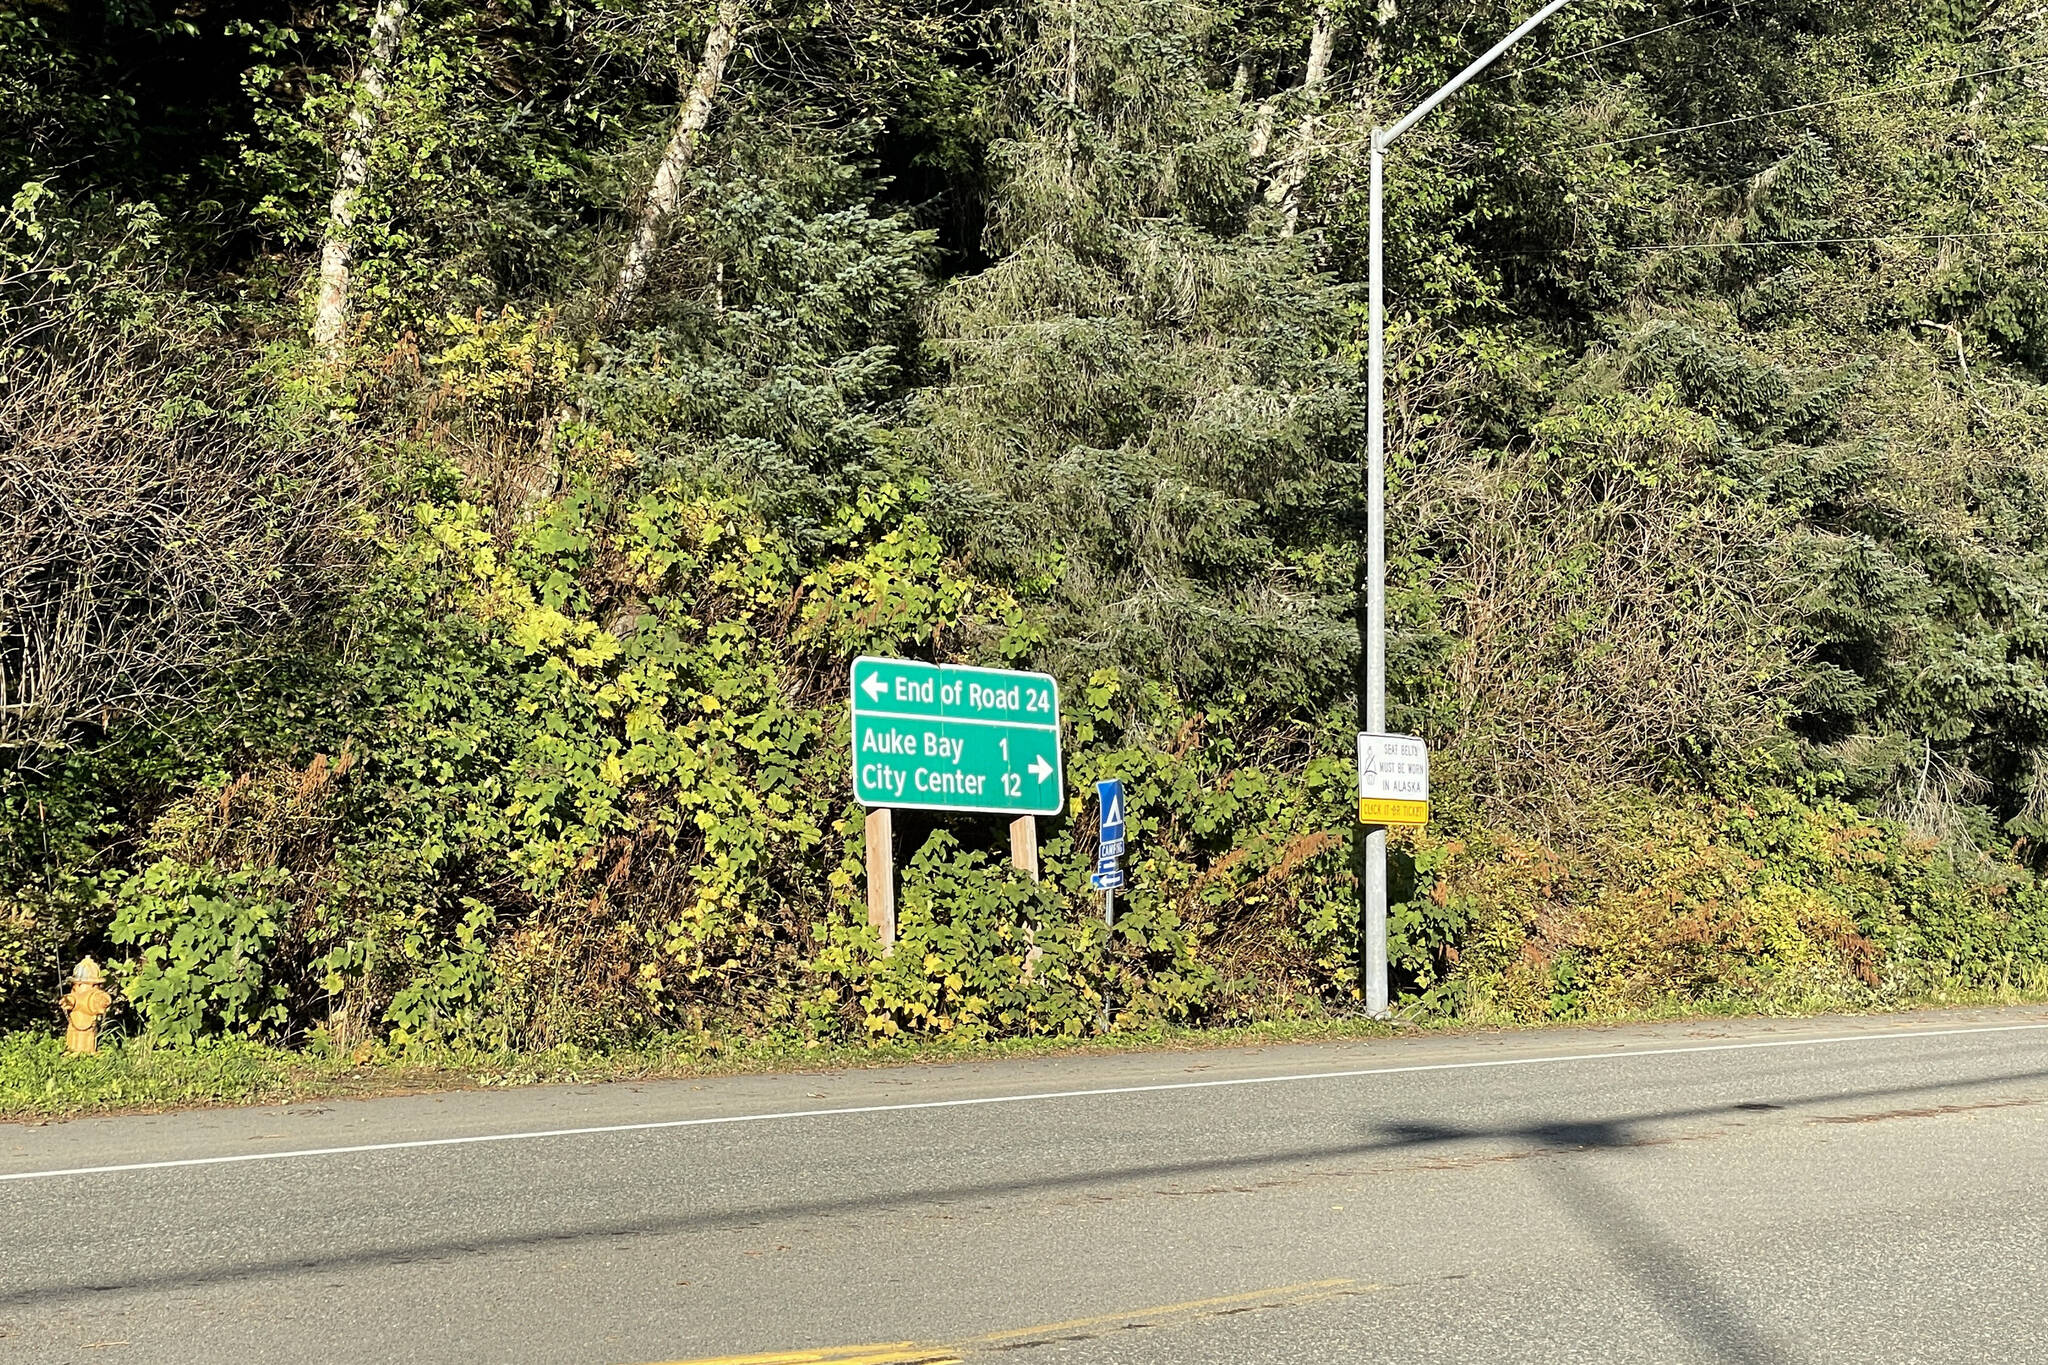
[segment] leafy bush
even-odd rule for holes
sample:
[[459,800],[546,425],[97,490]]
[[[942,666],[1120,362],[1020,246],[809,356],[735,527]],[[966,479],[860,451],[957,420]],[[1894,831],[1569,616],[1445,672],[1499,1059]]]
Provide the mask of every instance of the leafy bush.
[[114,800],[119,761],[104,752],[92,759],[70,755],[35,773],[0,770],[0,1030],[56,1018],[55,1000],[75,959],[98,947],[111,910],[113,888],[124,878],[97,853],[97,845],[122,828],[125,815]]
[[1412,997],[1420,1007],[1478,1020],[1604,1017],[1668,1008],[1856,1006],[1895,1001],[1938,989],[2038,988],[2048,982],[2048,890],[2011,867],[1980,859],[1974,867],[1890,821],[1873,820],[1835,796],[1764,787],[1738,799],[1614,800],[1597,810],[1598,828],[1569,851],[1500,829],[1424,836],[1416,844],[1417,896],[1394,913],[1395,961],[1412,974]]
[[1164,907],[1141,907],[1123,915],[1113,929],[1079,909],[1051,883],[1032,883],[1014,869],[995,867],[985,852],[963,849],[952,835],[938,830],[901,871],[897,942],[883,955],[867,925],[839,927],[817,958],[817,971],[856,1000],[869,1030],[884,1035],[912,1032],[978,1037],[1046,1034],[1077,1036],[1094,1031],[1099,1016],[1114,1015],[1119,1022],[1184,1022],[1197,1013],[1215,978],[1198,960],[1194,940]]
[[274,870],[189,867],[166,859],[150,866],[124,888],[110,932],[113,942],[141,949],[122,975],[122,992],[150,1033],[171,1042],[190,1042],[210,1034],[256,1036],[284,1024],[288,1014],[283,984],[272,976],[272,951],[294,911],[278,894],[287,880]]

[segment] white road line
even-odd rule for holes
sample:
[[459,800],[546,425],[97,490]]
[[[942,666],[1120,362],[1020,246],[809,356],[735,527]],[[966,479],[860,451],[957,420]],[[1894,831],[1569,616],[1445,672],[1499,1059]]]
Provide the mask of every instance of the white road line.
[[0,1173],[0,1182],[20,1181],[433,1148],[687,1128],[892,1113],[1156,1093],[1312,1082],[1422,1073],[1622,1060],[1637,1058],[2048,1030],[2048,1022],[1752,1041],[1395,1066],[1030,1093],[682,1119],[350,1145],[21,1172]]

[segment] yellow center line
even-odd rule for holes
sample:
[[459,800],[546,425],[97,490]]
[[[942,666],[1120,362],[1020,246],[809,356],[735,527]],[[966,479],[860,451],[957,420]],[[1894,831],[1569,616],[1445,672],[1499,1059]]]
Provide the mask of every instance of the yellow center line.
[[959,1365],[959,1357],[945,1348],[909,1342],[898,1342],[816,1349],[708,1357],[667,1363],[671,1365]]
[[1371,1292],[1382,1286],[1349,1279],[1327,1279],[998,1331],[960,1339],[950,1344],[888,1343],[757,1354],[708,1357],[668,1362],[664,1365],[961,1365],[963,1357],[990,1347],[1123,1324],[1134,1326],[1165,1325],[1168,1320],[1250,1308],[1293,1306],[1342,1295]]
[[1302,1296],[1323,1297],[1331,1292],[1355,1287],[1358,1282],[1349,1278],[1308,1282],[1232,1295],[1214,1297],[1009,1330],[966,1338],[954,1345],[960,1348],[997,1344],[1035,1336],[1086,1329],[1118,1323],[1203,1313],[1215,1309],[1250,1304],[1266,1300],[1299,1300]]

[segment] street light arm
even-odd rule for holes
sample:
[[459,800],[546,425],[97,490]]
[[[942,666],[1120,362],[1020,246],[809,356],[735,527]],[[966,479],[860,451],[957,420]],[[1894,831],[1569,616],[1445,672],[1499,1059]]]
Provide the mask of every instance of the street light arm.
[[[1379,734],[1386,728],[1385,393],[1383,184],[1386,147],[1571,0],[1550,0],[1514,31],[1392,126],[1372,132],[1370,152],[1369,216],[1367,490],[1364,728]],[[1364,995],[1368,1015],[1385,1019],[1389,1010],[1387,907],[1386,828],[1380,825],[1367,832],[1361,892],[1365,933]]]
[[1374,132],[1374,145],[1383,148],[1387,146],[1493,63],[1503,54],[1553,14],[1567,5],[1572,0],[1551,0],[1506,37],[1431,95],[1411,112],[1391,126]]

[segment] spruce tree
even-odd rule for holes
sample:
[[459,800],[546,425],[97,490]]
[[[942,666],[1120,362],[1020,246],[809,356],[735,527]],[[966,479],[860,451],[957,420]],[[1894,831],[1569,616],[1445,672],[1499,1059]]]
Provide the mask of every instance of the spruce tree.
[[1113,663],[1195,692],[1249,693],[1280,707],[1319,703],[1347,692],[1356,636],[1352,618],[1352,525],[1356,498],[1358,401],[1352,296],[1317,269],[1314,236],[1284,237],[1267,210],[1252,211],[1246,140],[1252,114],[1208,53],[1219,15],[1183,0],[1106,3],[1034,4],[1015,33],[1014,73],[989,158],[996,171],[985,244],[995,264],[949,284],[930,308],[928,343],[936,381],[916,398],[901,454],[938,481],[937,512],[973,566],[1039,593],[1049,618],[1052,662],[1070,669]]

